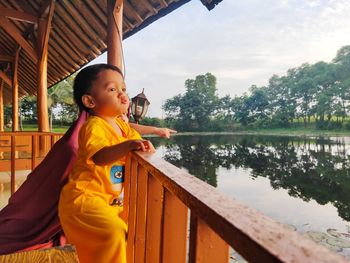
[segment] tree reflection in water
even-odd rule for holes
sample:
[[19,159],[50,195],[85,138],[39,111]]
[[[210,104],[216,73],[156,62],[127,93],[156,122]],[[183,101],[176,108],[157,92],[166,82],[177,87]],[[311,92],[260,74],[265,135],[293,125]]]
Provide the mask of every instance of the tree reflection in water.
[[350,222],[350,146],[339,139],[288,137],[266,136],[213,135],[205,136],[176,136],[168,141],[156,138],[151,138],[156,147],[162,145],[166,148],[164,158],[171,163],[178,167],[184,168],[190,173],[213,186],[217,187],[217,171],[218,167],[233,168],[245,168],[249,170],[252,177],[264,177],[269,179],[271,186],[275,189],[282,188],[288,190],[289,195],[307,201],[314,200],[318,203],[323,205],[329,202],[337,208],[339,216],[345,220]]

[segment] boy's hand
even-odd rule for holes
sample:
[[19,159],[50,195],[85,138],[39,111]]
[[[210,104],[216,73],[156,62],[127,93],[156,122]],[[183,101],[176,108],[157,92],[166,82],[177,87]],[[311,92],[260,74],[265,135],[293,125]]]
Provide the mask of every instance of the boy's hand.
[[133,140],[131,141],[130,142],[130,148],[132,151],[135,150],[146,152],[154,153],[155,151],[155,149],[151,142],[147,140]]
[[178,131],[167,128],[156,128],[154,132],[154,134],[158,135],[158,136],[166,138],[170,138],[171,135],[177,133],[177,132]]
[[150,143],[152,142],[148,140],[144,140],[143,143],[145,147],[148,152],[153,153],[155,152],[155,149],[152,143]]

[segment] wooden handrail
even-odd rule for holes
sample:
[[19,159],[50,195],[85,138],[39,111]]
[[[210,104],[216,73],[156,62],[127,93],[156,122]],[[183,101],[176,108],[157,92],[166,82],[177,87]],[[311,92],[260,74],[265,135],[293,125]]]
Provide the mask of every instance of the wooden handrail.
[[[188,255],[189,262],[228,262],[228,245],[250,262],[335,262],[342,263],[348,262],[345,258],[310,240],[255,210],[227,196],[208,184],[154,155],[135,152],[128,156],[126,166],[124,208],[122,216],[128,223],[129,229],[127,245],[127,262],[185,262]],[[188,210],[190,210],[190,236],[187,240]],[[186,246],[189,241],[189,255],[187,254]]]
[[6,132],[0,132],[0,136],[9,136],[14,135],[19,136],[23,135],[21,136],[39,135],[54,135],[61,136],[64,134],[60,133],[47,132],[29,131],[24,131],[8,132],[4,131]]

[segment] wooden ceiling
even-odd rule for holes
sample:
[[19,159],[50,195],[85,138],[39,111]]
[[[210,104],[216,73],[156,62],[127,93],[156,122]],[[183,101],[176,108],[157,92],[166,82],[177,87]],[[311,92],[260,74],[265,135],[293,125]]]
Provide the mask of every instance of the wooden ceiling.
[[[48,87],[52,86],[78,70],[83,66],[103,53],[107,48],[107,0],[56,0],[48,45]],[[18,74],[19,96],[26,94],[36,94],[36,70],[35,53],[36,25],[37,17],[41,14],[47,5],[48,0],[0,0],[0,78],[5,80],[4,97],[4,103],[9,103],[11,99],[11,69],[10,62],[18,47],[18,39],[23,38],[30,47],[21,50],[20,54]],[[123,39],[129,37],[161,17],[166,15],[191,0],[124,0],[123,29]],[[3,10],[8,10],[24,13],[26,22],[11,19],[1,15]],[[210,10],[221,0],[200,0]],[[9,34],[9,28],[16,33]],[[29,51],[34,50],[34,55]]]

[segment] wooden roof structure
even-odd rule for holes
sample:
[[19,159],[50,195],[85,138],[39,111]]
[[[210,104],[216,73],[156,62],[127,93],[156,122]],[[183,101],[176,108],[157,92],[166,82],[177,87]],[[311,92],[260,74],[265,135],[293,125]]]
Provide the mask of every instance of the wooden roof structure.
[[[56,0],[52,16],[51,27],[48,44],[47,87],[50,87],[72,74],[83,66],[103,53],[107,48],[107,0]],[[4,80],[3,99],[4,104],[11,102],[12,93],[11,88],[13,69],[10,64],[15,60],[16,52],[20,48],[18,64],[18,90],[19,96],[37,93],[37,80],[36,75],[38,56],[35,43],[38,36],[38,24],[41,18],[46,16],[49,11],[50,0],[33,0],[29,1],[15,0],[0,0],[0,79]],[[124,0],[123,25],[123,38],[126,39],[156,20],[178,8],[191,0]],[[222,0],[200,0],[209,10]]]

